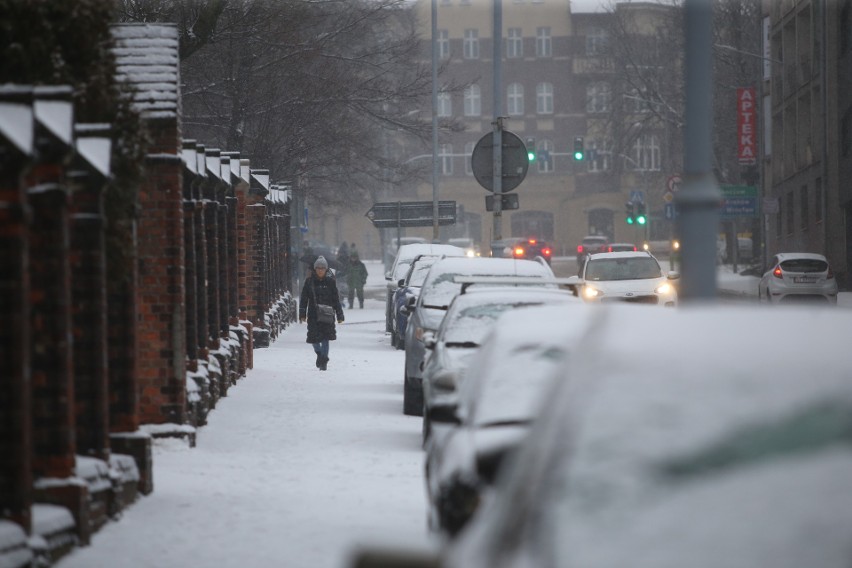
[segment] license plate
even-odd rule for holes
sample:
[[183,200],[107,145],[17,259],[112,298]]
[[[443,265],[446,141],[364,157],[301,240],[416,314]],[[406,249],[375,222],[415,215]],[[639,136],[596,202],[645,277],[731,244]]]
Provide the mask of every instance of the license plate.
[[801,276],[797,277],[793,278],[794,283],[815,283],[817,282],[817,278],[813,277]]

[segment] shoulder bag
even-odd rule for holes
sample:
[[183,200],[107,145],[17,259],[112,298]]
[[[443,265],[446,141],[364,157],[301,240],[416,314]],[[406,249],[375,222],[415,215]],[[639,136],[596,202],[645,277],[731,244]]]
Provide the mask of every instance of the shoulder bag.
[[318,303],[315,285],[312,280],[312,289],[314,298],[314,302],[317,308],[316,317],[318,323],[330,324],[334,323],[336,315],[333,306]]

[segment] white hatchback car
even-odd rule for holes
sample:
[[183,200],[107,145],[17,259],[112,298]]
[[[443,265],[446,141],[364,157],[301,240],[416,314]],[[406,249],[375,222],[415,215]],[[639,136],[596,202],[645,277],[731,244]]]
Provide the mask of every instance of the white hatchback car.
[[675,272],[664,273],[655,257],[646,251],[637,252],[618,252],[594,254],[589,256],[575,282],[579,296],[585,301],[598,303],[621,302],[673,306],[677,305],[677,289],[672,281],[679,278],[679,273]]
[[806,302],[815,301],[837,304],[838,286],[830,266],[825,256],[812,253],[779,253],[774,256],[769,266],[771,267],[761,278],[758,291],[761,300],[776,303]]

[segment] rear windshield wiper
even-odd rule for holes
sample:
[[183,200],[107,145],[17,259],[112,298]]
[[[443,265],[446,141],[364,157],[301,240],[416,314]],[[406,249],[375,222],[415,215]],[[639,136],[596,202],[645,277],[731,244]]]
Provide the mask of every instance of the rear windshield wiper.
[[425,305],[424,303],[423,307],[426,308],[444,310],[444,311],[448,310],[448,306],[447,306]]

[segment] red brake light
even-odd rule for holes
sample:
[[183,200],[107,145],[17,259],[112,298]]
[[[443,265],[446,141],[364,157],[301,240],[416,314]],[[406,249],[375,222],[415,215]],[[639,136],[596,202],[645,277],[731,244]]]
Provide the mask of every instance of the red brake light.
[[833,271],[832,270],[830,266],[827,271],[826,279],[833,279],[834,277]]
[[776,266],[776,267],[773,271],[773,276],[777,278],[781,278],[783,277],[783,273],[780,267],[781,266]]
[[524,249],[520,247],[518,247],[514,249],[514,255],[517,256],[523,256],[524,254]]
[[578,245],[577,248],[577,252],[580,254],[584,253],[583,252],[583,247],[582,245]]
[[535,239],[530,239],[528,240],[529,244],[536,244],[537,242],[537,240]]
[[633,249],[634,252],[638,251],[637,250],[637,248],[634,244]]
[[607,249],[607,252],[613,252],[613,250],[611,246],[610,245]]
[[551,249],[547,248],[542,249],[542,253],[546,256],[550,256],[552,252]]

